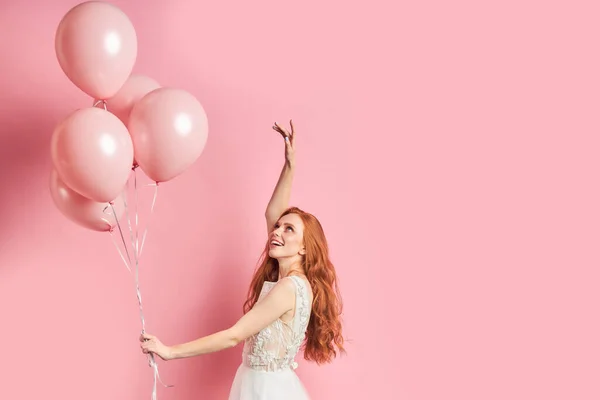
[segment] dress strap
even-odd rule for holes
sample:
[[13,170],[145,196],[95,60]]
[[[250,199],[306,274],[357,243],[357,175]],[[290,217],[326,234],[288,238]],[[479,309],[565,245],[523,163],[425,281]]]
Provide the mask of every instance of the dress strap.
[[305,332],[310,316],[309,295],[306,282],[301,278],[297,276],[291,276],[292,281],[295,283],[296,289],[296,302],[294,318],[293,322],[294,332],[301,334]]

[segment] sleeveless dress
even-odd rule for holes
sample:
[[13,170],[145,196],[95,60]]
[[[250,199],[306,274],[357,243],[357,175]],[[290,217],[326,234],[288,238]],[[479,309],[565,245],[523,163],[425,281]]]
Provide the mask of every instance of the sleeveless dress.
[[[296,296],[294,317],[289,323],[278,319],[245,341],[242,358],[242,363],[237,371],[230,391],[229,400],[305,400],[310,399],[294,370],[298,367],[295,358],[304,340],[310,316],[311,310],[309,290],[305,281],[297,276],[290,276],[296,287]],[[265,281],[258,300],[259,303],[277,283]]]

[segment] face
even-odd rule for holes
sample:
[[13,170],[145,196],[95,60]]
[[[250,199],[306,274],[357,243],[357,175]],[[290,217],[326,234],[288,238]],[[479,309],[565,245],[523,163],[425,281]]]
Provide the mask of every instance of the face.
[[279,219],[275,225],[269,237],[269,256],[276,259],[299,257],[299,258],[305,254],[305,250],[303,242],[303,236],[304,226],[300,217],[296,214],[288,214]]

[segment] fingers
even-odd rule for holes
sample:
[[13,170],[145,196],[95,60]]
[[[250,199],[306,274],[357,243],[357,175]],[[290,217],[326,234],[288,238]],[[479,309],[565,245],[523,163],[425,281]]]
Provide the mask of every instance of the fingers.
[[283,130],[282,129],[277,123],[276,121],[273,126],[273,129],[282,134],[284,134]]
[[281,130],[280,129],[280,128],[274,125],[272,128],[276,131],[285,139],[286,139],[286,137],[285,133]]
[[293,146],[294,139],[295,129],[293,122],[290,118],[290,122],[291,132],[280,126],[275,122],[272,128],[281,134],[285,140],[289,140]]
[[143,353],[147,353],[154,352],[156,349],[157,348],[156,343],[155,343],[151,341],[146,341],[141,344],[140,347],[141,348]]
[[283,128],[276,123],[275,122],[275,126],[279,129],[279,131],[283,133],[284,135],[289,137],[290,136],[290,132],[287,129]]
[[156,337],[152,335],[145,333],[143,334],[141,334],[139,340],[143,342],[148,340],[155,339]]
[[295,129],[293,123],[293,122],[290,118],[291,135],[290,141],[291,141],[292,146],[293,146],[295,138]]
[[281,134],[284,138],[284,139],[289,136],[289,134],[285,129],[281,127],[275,122],[274,125],[273,129],[274,129]]

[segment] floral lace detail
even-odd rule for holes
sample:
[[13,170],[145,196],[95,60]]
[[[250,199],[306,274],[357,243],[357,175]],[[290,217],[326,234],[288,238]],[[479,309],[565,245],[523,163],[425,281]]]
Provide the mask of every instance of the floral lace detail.
[[[245,341],[243,355],[243,363],[253,369],[265,371],[279,371],[287,368],[296,369],[298,365],[295,358],[305,338],[311,310],[307,286],[303,279],[296,276],[291,277],[296,287],[296,302],[294,318],[288,323],[278,319]],[[274,286],[276,282],[265,282],[258,301],[265,297]]]

